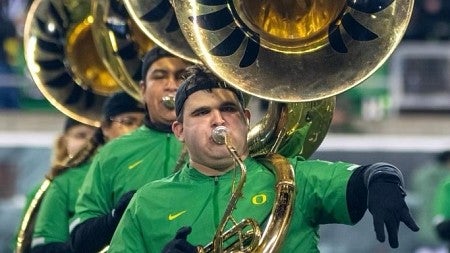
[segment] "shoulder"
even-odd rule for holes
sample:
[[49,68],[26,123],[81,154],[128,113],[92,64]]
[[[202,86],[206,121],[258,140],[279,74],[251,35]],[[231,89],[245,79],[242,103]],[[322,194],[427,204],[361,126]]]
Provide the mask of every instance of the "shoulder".
[[73,181],[79,181],[83,179],[87,173],[89,168],[91,164],[91,162],[89,161],[74,167],[69,168],[67,169],[62,173],[54,178],[52,182],[52,185],[65,185]]
[[130,151],[143,148],[149,148],[153,146],[152,144],[161,143],[161,140],[169,134],[152,130],[144,126],[143,126],[128,134],[126,134],[114,139],[107,143],[99,150],[99,154],[105,154],[109,155],[113,152],[122,153],[125,151],[130,150]]
[[304,158],[300,157],[295,157],[293,158],[288,158],[290,162],[295,168],[308,169],[332,169],[330,168],[339,169],[345,169],[352,170],[361,165],[345,162],[340,161],[334,162],[317,159],[313,160],[305,160]]
[[147,183],[138,189],[139,190],[135,193],[135,197],[139,201],[159,201],[160,199],[164,200],[168,194],[171,194],[179,190],[185,191],[186,188],[182,186],[180,188],[179,186],[184,183],[183,180],[180,180],[180,176],[181,172],[177,172],[167,177],[152,181]]
[[170,189],[172,186],[178,183],[182,183],[180,181],[180,176],[181,172],[179,171],[171,175],[157,180],[151,181],[142,186],[139,191],[148,192],[152,192],[156,190],[160,190],[166,188]]

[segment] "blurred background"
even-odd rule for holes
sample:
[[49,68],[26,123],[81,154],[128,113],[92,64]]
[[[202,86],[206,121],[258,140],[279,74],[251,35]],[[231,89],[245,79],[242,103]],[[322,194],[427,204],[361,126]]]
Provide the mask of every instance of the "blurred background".
[[[423,176],[436,166],[436,156],[442,152],[450,149],[450,0],[416,0],[412,19],[402,42],[385,64],[363,83],[337,97],[337,103],[330,129],[323,143],[313,157],[332,161],[343,160],[363,164],[381,161],[393,163],[403,170],[406,181],[407,200],[417,220],[428,213],[432,191],[442,176],[436,178]],[[11,251],[9,246],[16,230],[27,193],[42,180],[49,166],[53,141],[63,125],[64,115],[57,110],[46,100],[30,77],[24,60],[23,39],[24,22],[30,2],[26,0],[0,0],[0,253]],[[367,214],[357,226],[327,225],[321,229],[321,252],[365,252],[378,253],[391,252],[414,253],[448,252],[440,241],[435,238],[430,219],[420,219],[422,230],[417,233],[410,232],[402,225],[400,232],[400,248],[394,250],[376,241],[370,218]],[[266,103],[262,101],[252,100],[253,115],[265,110]]]

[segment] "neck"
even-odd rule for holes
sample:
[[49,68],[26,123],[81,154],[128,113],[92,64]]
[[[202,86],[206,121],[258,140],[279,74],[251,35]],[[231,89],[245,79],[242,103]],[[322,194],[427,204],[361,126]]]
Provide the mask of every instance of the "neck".
[[162,132],[168,133],[172,133],[172,129],[170,124],[166,124],[158,122],[153,122],[149,116],[150,115],[146,114],[144,120],[144,124],[149,128]]
[[[201,173],[207,176],[220,176],[225,174],[231,170],[232,170],[238,166],[239,166],[238,162],[231,160],[231,162],[227,159],[228,160],[221,163],[218,159],[217,161],[214,165],[214,167],[209,166],[202,164],[196,162],[191,160],[190,161],[191,166]],[[240,157],[241,161],[244,162],[247,156],[248,155],[244,155]],[[229,159],[232,159],[231,156]]]

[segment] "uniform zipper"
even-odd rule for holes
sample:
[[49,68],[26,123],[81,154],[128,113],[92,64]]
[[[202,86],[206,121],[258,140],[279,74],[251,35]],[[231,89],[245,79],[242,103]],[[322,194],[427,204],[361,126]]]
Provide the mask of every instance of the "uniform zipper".
[[214,222],[215,228],[217,228],[221,219],[219,209],[220,209],[219,206],[219,178],[220,177],[216,176],[214,178],[214,185],[213,200],[214,218]]
[[165,155],[164,166],[165,176],[169,175],[169,163],[171,152],[170,148],[171,146],[171,134],[166,134],[166,146]]

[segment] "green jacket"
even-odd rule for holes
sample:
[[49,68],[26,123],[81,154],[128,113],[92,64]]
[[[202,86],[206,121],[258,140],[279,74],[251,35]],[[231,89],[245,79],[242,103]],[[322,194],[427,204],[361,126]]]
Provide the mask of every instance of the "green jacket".
[[445,220],[449,220],[450,218],[450,176],[445,178],[438,185],[436,189],[436,194],[434,198],[433,209],[434,216],[432,221],[436,224],[435,225]]
[[92,162],[88,161],[76,167],[70,168],[59,175],[52,181],[43,198],[37,217],[33,235],[32,247],[53,242],[67,242],[69,238],[69,225],[73,218],[75,210],[75,205],[78,195],[80,187]]
[[[188,237],[188,241],[194,245],[204,245],[211,242],[232,193],[233,180],[238,181],[239,177],[233,170],[219,177],[209,177],[186,165],[183,170],[170,177],[150,183],[137,192],[130,203],[115,233],[111,243],[109,252],[160,252],[166,243],[172,240],[178,229],[183,226],[192,226],[192,232]],[[356,165],[338,162],[334,163],[322,161],[305,161],[299,157],[288,159],[294,168],[296,175],[296,197],[293,214],[288,232],[283,245],[282,252],[318,252],[318,229],[320,224],[333,223],[351,224],[347,208],[346,195],[347,183]],[[254,218],[260,224],[264,223],[273,206],[275,186],[275,178],[271,171],[253,158],[248,158],[244,161],[247,168],[247,178],[242,194],[232,215],[237,222],[246,217]]]
[[74,223],[70,224],[72,228],[78,224],[90,218],[101,216],[110,212],[118,202],[122,195],[131,190],[136,190],[147,183],[167,176],[173,173],[175,165],[179,158],[182,145],[172,133],[164,133],[143,126],[129,134],[122,136],[111,141],[101,148],[95,157],[82,186],[81,185],[80,194],[76,204],[75,211],[76,211]]

